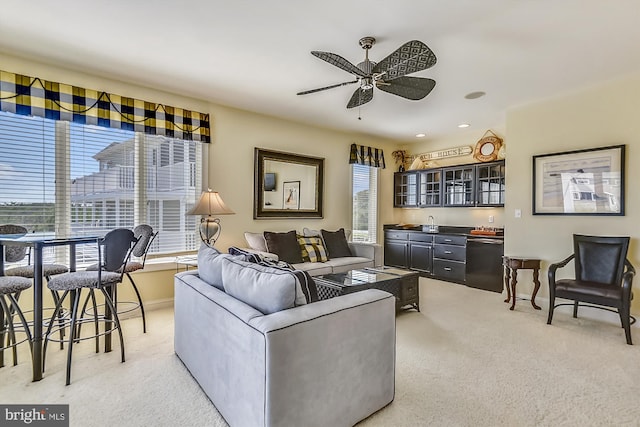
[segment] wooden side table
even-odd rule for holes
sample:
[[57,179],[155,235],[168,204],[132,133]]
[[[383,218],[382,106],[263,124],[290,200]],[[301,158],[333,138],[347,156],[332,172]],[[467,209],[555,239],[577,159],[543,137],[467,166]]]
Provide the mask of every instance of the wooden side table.
[[534,258],[529,258],[513,256],[503,256],[503,264],[505,272],[504,280],[507,291],[507,299],[503,302],[508,302],[511,300],[510,310],[514,310],[516,299],[516,293],[517,273],[518,269],[533,269],[533,281],[535,285],[531,299],[531,303],[535,310],[539,310],[542,308],[535,304],[535,298],[540,287],[539,277],[540,259]]

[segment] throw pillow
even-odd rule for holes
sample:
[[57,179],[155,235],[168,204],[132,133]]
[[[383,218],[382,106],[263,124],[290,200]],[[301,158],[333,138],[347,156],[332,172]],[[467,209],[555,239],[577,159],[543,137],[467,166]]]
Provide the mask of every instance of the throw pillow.
[[318,230],[310,229],[306,227],[304,227],[303,230],[303,236],[308,237],[316,236],[317,237],[321,237],[321,232]]
[[263,252],[267,252],[267,248],[265,239],[263,233],[259,233],[245,232],[244,235],[246,241],[250,248],[259,251]]
[[343,228],[342,228],[334,232],[332,232],[322,229],[321,231],[328,255],[330,259],[334,258],[345,257],[351,257],[352,255],[346,239],[345,233]]
[[264,314],[270,314],[299,305],[306,305],[306,299],[299,284],[294,276],[290,272],[226,257],[222,262],[222,274],[225,292],[237,299],[251,306]]
[[262,259],[261,256],[234,246],[230,246],[228,250],[229,254],[234,256],[243,257],[239,259],[249,262],[256,263],[261,263]]
[[281,261],[294,264],[303,262],[299,245],[297,239],[296,231],[293,230],[285,233],[278,233],[265,231],[264,236],[267,246],[268,252],[276,253]]
[[225,257],[230,256],[221,253],[215,249],[208,246],[203,243],[200,247],[198,253],[198,274],[202,280],[219,289],[224,290],[223,286],[221,269],[221,265],[220,261]]
[[289,264],[281,261],[275,261],[268,259],[264,259],[258,264],[265,266],[275,268],[289,272],[294,275],[306,299],[307,303],[317,302],[319,298],[316,284],[311,275],[307,271],[299,270],[295,270],[295,268]]
[[317,236],[312,237],[298,236],[298,242],[300,246],[302,259],[306,262],[324,262],[328,261],[328,257],[324,246],[322,238]]

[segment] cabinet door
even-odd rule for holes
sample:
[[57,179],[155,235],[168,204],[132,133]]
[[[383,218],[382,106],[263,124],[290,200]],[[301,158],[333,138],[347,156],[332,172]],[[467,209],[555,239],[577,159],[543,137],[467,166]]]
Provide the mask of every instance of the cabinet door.
[[505,161],[499,161],[476,166],[476,206],[504,206],[505,184]]
[[473,206],[475,201],[474,198],[474,165],[468,165],[470,166],[445,168],[443,170],[443,206]]
[[418,191],[418,206],[423,207],[442,206],[442,184],[441,180],[442,172],[440,168],[435,170],[421,171],[417,173]]
[[409,259],[409,269],[415,270],[431,274],[432,270],[433,254],[433,247],[431,243],[414,242],[410,242]]
[[416,172],[400,172],[394,174],[394,207],[413,207],[417,206],[417,176]]
[[384,243],[384,264],[388,266],[393,266],[398,267],[407,268],[408,248],[408,242],[404,241],[387,241],[387,239]]

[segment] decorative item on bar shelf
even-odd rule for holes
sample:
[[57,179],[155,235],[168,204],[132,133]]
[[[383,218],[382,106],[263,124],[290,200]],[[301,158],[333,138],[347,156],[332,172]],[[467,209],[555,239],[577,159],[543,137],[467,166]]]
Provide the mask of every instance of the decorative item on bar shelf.
[[218,192],[209,189],[205,192],[203,192],[197,204],[186,214],[191,215],[202,215],[199,230],[201,240],[208,246],[212,248],[219,237],[221,232],[221,227],[219,218],[212,218],[213,215],[228,215],[236,213],[227,207]]
[[394,159],[396,164],[400,163],[400,165],[398,169],[399,172],[404,172],[405,170],[405,164],[406,160],[409,156],[406,150],[396,150],[392,152],[392,156]]
[[503,139],[499,137],[493,132],[491,130],[487,130],[476,144],[473,157],[480,162],[484,162],[493,161],[497,159],[500,150],[503,144]]

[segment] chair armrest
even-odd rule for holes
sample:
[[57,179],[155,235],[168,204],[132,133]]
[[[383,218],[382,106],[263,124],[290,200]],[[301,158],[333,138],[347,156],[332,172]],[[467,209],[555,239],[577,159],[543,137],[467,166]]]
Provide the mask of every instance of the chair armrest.
[[261,256],[263,259],[275,261],[279,261],[279,258],[277,254],[268,252],[261,251],[250,248],[246,248],[242,247],[241,250],[255,254]]
[[634,266],[626,259],[625,264],[626,270],[623,276],[622,286],[623,298],[628,302],[631,300],[632,282],[636,272]]
[[554,263],[549,266],[548,273],[548,278],[549,286],[555,286],[555,279],[556,271],[557,269],[565,267],[570,261],[574,259],[575,255],[576,254],[571,255],[565,259],[557,263]]
[[379,266],[383,265],[383,255],[382,246],[378,244],[372,243],[349,242],[348,244],[351,251],[353,255],[370,259],[374,260],[374,266]]

